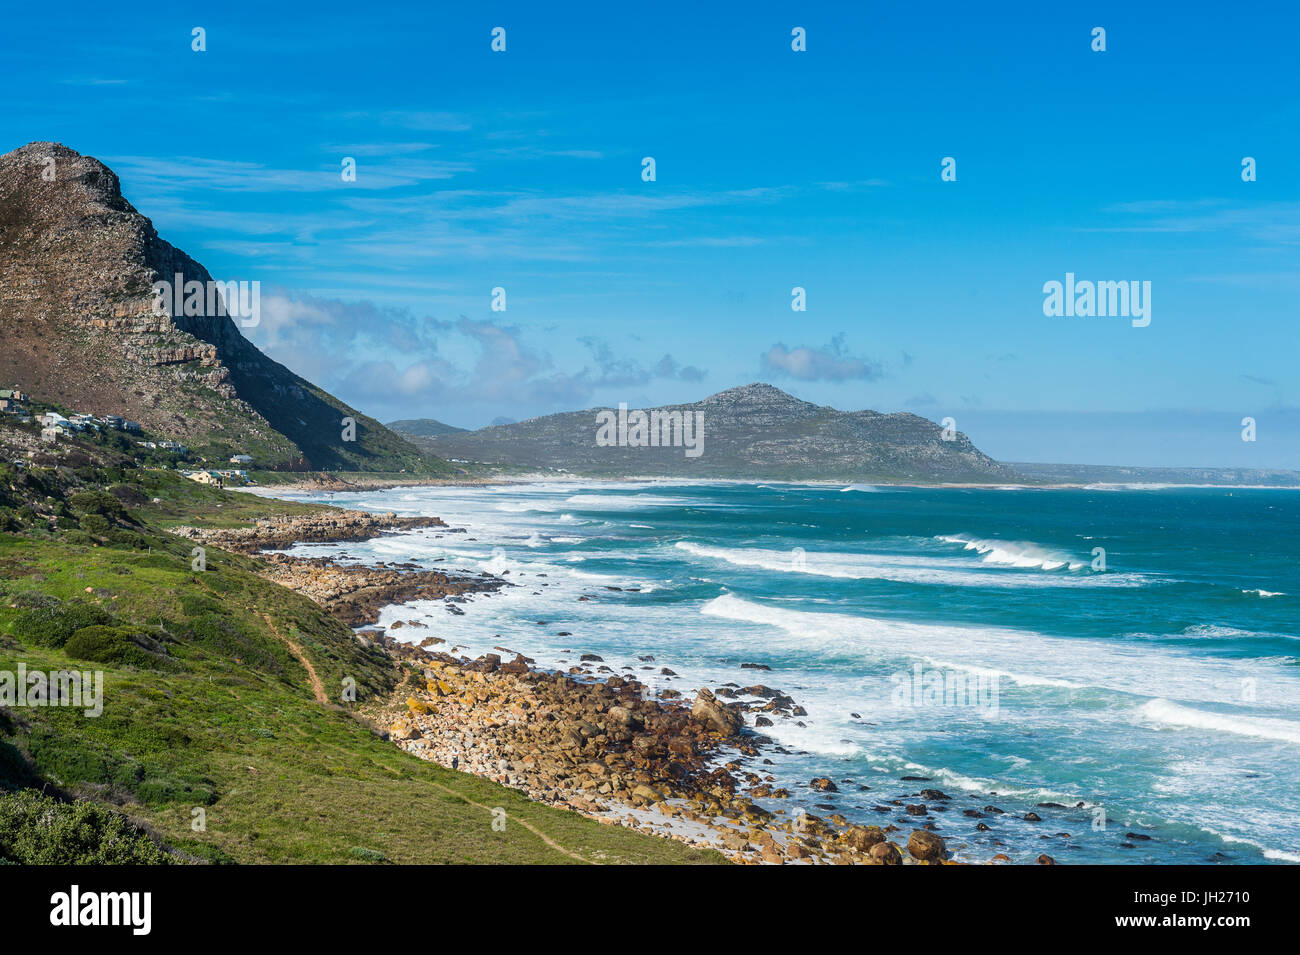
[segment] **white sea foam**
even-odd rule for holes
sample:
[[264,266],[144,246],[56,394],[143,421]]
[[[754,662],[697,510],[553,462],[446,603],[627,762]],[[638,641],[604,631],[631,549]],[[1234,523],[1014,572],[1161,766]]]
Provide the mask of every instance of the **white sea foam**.
[[962,587],[1020,588],[1035,587],[1139,587],[1148,585],[1153,581],[1140,574],[1089,574],[1083,575],[1014,573],[997,565],[989,567],[956,558],[930,557],[884,554],[838,553],[715,547],[679,540],[674,547],[696,557],[726,562],[733,565],[783,573],[793,573],[832,578],[857,580],[870,579],[909,583]]
[[684,506],[693,503],[690,499],[684,497],[646,494],[626,495],[622,494],[576,494],[567,498],[565,503],[572,506],[588,509],[608,510],[637,509],[659,507]]
[[1052,551],[1032,542],[1008,541],[993,539],[968,538],[963,536],[939,536],[938,540],[948,543],[961,544],[965,550],[976,551],[984,563],[1021,568],[1032,568],[1050,571],[1064,569],[1075,571],[1082,569],[1086,564],[1058,551]]
[[1179,705],[1164,699],[1154,699],[1143,705],[1139,711],[1145,719],[1156,724],[1229,733],[1236,735],[1283,742],[1300,744],[1300,723],[1284,720],[1250,716],[1237,716],[1195,709]]
[[1268,848],[1263,848],[1263,856],[1271,860],[1288,862],[1293,863],[1300,863],[1300,853],[1290,852]]
[[958,670],[989,678],[1004,678],[1019,686],[1034,686],[1079,689],[1085,685],[1069,680],[1044,677],[985,667],[981,667],[930,658],[926,658],[926,663],[937,668]]
[[1167,649],[1156,653],[1138,646],[1121,647],[1112,640],[1055,637],[1027,630],[957,623],[945,624],[923,623],[818,611],[794,610],[726,593],[702,605],[703,615],[775,628],[763,641],[772,646],[902,666],[927,659],[957,661],[962,668],[978,668],[1003,673],[1025,693],[1039,689],[1102,690],[1147,700],[1153,699],[1152,687],[1178,698],[1229,705],[1240,698],[1241,680],[1252,679],[1261,698],[1300,708],[1300,687],[1280,668],[1260,661],[1208,659]]

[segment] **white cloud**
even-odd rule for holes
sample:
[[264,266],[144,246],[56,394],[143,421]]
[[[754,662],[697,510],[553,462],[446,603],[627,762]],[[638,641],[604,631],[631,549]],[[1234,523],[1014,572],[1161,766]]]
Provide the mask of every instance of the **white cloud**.
[[820,348],[799,347],[792,349],[781,343],[777,343],[761,356],[761,364],[764,371],[805,381],[816,381],[875,380],[882,376],[880,365],[850,354],[844,349],[844,334],[835,335],[827,346]]

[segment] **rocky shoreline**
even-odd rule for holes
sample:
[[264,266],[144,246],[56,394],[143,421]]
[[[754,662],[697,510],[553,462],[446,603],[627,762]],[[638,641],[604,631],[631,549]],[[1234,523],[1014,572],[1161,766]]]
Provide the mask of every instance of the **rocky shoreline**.
[[368,540],[388,533],[430,527],[447,527],[446,523],[437,517],[399,517],[391,512],[382,515],[356,510],[324,508],[311,514],[258,519],[254,525],[231,528],[201,528],[190,526],[171,527],[172,533],[203,543],[209,543],[238,553],[255,554],[268,550],[287,549],[298,543],[331,543]]
[[328,558],[306,558],[276,552],[301,542],[338,543],[371,539],[386,534],[428,527],[447,527],[439,517],[400,518],[392,514],[376,515],[358,511],[322,511],[311,515],[260,520],[250,527],[213,529],[188,526],[174,527],[173,532],[195,541],[260,558],[264,577],[308,597],[353,629],[375,623],[384,607],[419,600],[445,600],[451,613],[459,612],[455,604],[467,594],[493,591],[504,585],[504,581],[486,574],[476,578],[421,569],[413,563],[362,565],[340,564]]
[[[911,788],[893,798],[877,797],[876,811],[895,817],[882,826],[853,824],[828,803],[818,804],[825,816],[794,807],[788,790],[777,786],[763,751],[774,744],[760,732],[775,717],[797,717],[802,711],[790,696],[767,686],[699,688],[689,702],[673,689],[656,694],[633,677],[616,674],[592,653],[567,672],[541,670],[528,657],[506,648],[472,660],[445,652],[439,637],[404,643],[383,630],[360,630],[358,639],[384,648],[408,674],[393,698],[372,704],[366,713],[397,745],[423,759],[483,776],[526,793],[531,798],[606,822],[722,851],[735,862],[777,864],[957,864],[932,818],[950,810],[974,821],[1002,814],[996,806],[961,809],[941,790]],[[187,538],[260,557],[267,578],[306,595],[354,629],[374,625],[384,607],[416,600],[443,599],[452,614],[467,594],[493,592],[507,583],[491,575],[455,576],[403,564],[363,566],[269,552],[300,542],[345,542],[446,524],[436,517],[411,518],[327,509],[309,515],[258,521],[254,526],[232,529],[175,528]],[[841,789],[871,789],[850,779],[817,778],[808,783],[810,790],[831,799]],[[394,622],[388,629],[424,626],[415,620]],[[987,862],[1011,861],[999,852]]]
[[[721,702],[708,688],[700,688],[691,703],[654,697],[634,678],[543,671],[520,653],[507,663],[497,653],[470,660],[432,649],[436,637],[418,645],[402,643],[378,632],[367,635],[411,666],[409,681],[394,698],[369,712],[407,752],[447,767],[478,774],[526,793],[532,799],[645,832],[723,851],[735,862],[774,864],[952,864],[946,841],[931,829],[852,824],[841,816],[763,808],[754,798],[789,798],[788,791],[773,788],[774,778],[746,767],[763,763],[762,747],[772,741],[746,728],[742,705]],[[825,778],[812,784],[833,788],[836,784]]]

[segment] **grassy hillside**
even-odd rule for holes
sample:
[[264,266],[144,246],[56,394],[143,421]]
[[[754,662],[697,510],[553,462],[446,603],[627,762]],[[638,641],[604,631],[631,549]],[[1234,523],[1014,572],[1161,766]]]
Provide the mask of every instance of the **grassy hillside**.
[[[368,648],[314,603],[257,576],[253,559],[209,548],[206,572],[191,570],[191,544],[162,530],[169,522],[236,524],[255,515],[305,508],[202,487],[165,472],[119,472],[93,467],[19,470],[3,464],[0,477],[0,671],[103,670],[104,712],[97,718],[64,706],[0,708],[0,789],[13,791],[0,797],[0,861],[148,860],[148,837],[124,825],[122,815],[187,861],[262,863],[431,863],[720,862],[722,857],[530,802],[510,789],[418,760],[384,740],[358,711],[367,702],[401,687],[409,674],[376,648]],[[54,814],[33,803],[32,788],[68,801]],[[304,658],[333,702],[316,703]],[[116,857],[88,833],[109,833],[121,848]],[[505,831],[492,830],[492,809],[507,812]],[[341,699],[345,678],[358,687],[355,704]],[[206,828],[195,831],[197,809],[206,817]]]

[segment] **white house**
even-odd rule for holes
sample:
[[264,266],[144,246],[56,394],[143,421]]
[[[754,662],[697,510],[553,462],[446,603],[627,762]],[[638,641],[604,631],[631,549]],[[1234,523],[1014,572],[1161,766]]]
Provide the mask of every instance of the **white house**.
[[244,454],[237,454],[230,458],[229,463],[234,464],[239,464],[248,465],[252,463],[253,459],[250,455]]

